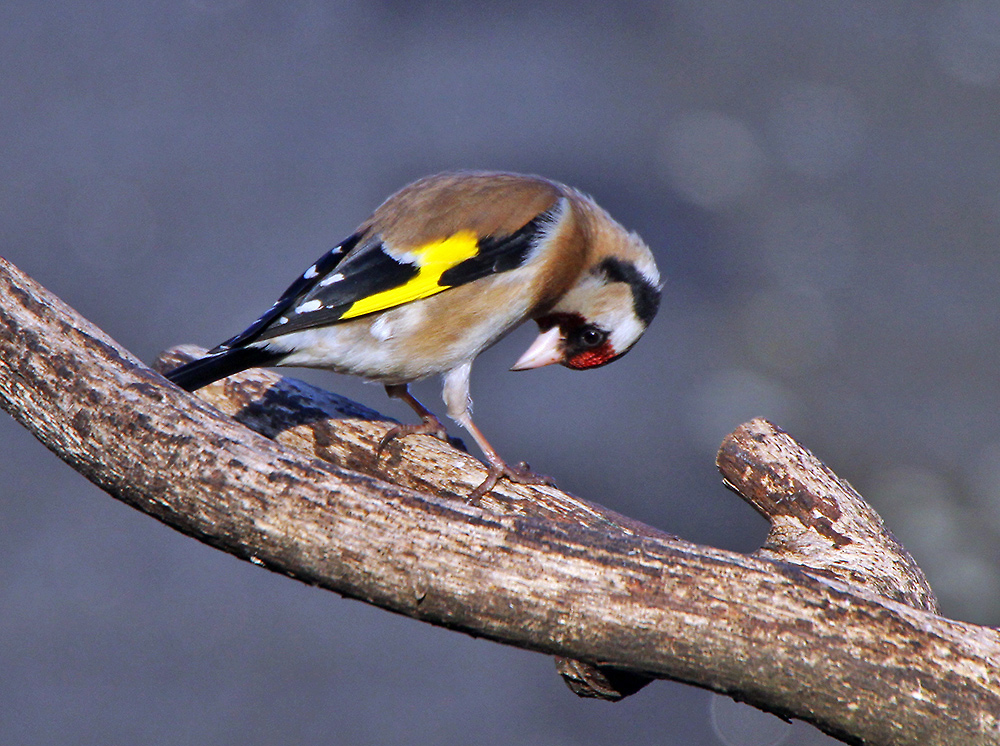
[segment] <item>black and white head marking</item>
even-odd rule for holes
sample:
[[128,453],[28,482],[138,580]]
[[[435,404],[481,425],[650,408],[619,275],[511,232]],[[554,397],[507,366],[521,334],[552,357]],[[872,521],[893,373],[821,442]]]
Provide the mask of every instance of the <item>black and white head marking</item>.
[[604,275],[609,282],[622,282],[628,285],[632,293],[633,307],[636,316],[644,326],[648,326],[657,313],[660,302],[660,290],[658,273],[652,276],[639,270],[635,264],[615,258],[611,257],[605,259],[595,268],[595,272]]

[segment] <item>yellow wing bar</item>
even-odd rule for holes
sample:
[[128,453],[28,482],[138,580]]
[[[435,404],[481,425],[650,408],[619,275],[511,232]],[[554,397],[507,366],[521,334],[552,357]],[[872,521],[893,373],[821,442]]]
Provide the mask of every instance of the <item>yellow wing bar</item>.
[[478,254],[478,238],[475,232],[467,230],[458,232],[444,239],[430,243],[407,252],[407,256],[419,269],[418,273],[402,285],[363,298],[352,304],[339,319],[345,320],[380,311],[433,295],[446,289],[448,285],[440,285],[439,281],[443,273]]

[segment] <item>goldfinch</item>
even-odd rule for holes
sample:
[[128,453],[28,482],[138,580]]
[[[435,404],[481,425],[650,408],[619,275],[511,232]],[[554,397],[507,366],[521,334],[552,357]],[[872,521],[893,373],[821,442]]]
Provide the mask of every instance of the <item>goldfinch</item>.
[[423,432],[446,440],[444,425],[408,391],[408,383],[441,373],[447,414],[467,430],[484,453],[489,466],[487,479],[469,495],[473,501],[492,489],[501,477],[524,483],[552,483],[521,464],[511,467],[500,457],[471,420],[470,369],[477,356],[526,320],[535,320],[541,333],[511,369],[526,370],[557,363],[578,371],[602,366],[625,354],[641,336],[658,310],[661,282],[651,251],[635,233],[626,231],[586,194],[542,177],[496,172],[451,172],[422,178],[389,197],[354,233],[311,265],[261,318],[199,359],[168,372],[166,377],[189,392],[253,366],[297,366],[329,369],[383,383],[388,396],[404,400],[421,417],[421,424],[394,426],[376,447],[376,456],[395,438]]

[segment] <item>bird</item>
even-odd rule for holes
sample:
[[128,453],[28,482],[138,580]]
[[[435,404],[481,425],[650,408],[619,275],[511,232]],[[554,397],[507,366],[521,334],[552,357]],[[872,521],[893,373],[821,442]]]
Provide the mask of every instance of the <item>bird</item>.
[[653,253],[638,235],[623,228],[588,195],[572,187],[539,176],[489,171],[451,171],[421,178],[391,195],[348,237],[309,266],[264,314],[242,331],[196,359],[168,372],[165,377],[188,392],[252,367],[291,366],[327,369],[382,383],[388,396],[409,404],[421,423],[397,425],[389,430],[375,448],[376,461],[393,439],[421,433],[448,440],[444,424],[409,392],[409,383],[440,373],[447,414],[470,434],[486,458],[487,478],[468,495],[473,502],[492,490],[502,477],[516,483],[555,484],[522,462],[514,466],[504,461],[473,422],[469,375],[476,357],[524,322],[535,321],[539,334],[510,370],[525,371],[557,363],[574,370],[591,370],[618,359],[632,348],[658,312],[662,286]]

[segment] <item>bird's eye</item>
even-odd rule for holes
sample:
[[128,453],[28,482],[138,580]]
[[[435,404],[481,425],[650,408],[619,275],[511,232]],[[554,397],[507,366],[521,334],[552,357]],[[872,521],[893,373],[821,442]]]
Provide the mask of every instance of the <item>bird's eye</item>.
[[576,333],[576,338],[577,346],[581,349],[592,349],[601,346],[607,339],[609,333],[597,327],[588,325],[580,328]]

